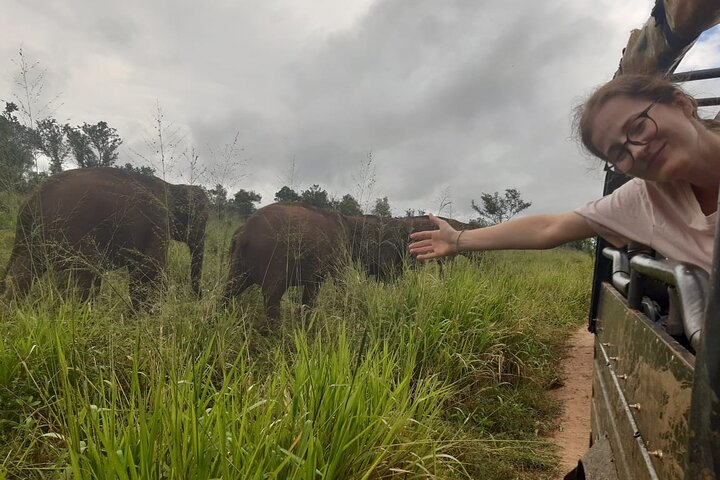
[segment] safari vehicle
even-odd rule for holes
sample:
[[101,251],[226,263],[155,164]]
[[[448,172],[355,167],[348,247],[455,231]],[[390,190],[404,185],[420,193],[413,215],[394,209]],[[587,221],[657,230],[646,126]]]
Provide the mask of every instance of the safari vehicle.
[[[617,251],[600,238],[597,245],[589,330],[595,334],[591,416],[590,448],[566,479],[640,480],[649,479],[720,479],[720,230],[716,235],[712,275],[697,267],[658,257],[653,251],[639,246]],[[681,82],[720,77],[720,68],[691,72],[673,73],[683,56],[702,32],[720,22],[720,3],[716,0],[657,0],[652,15],[642,30],[633,31],[617,73],[659,73]],[[608,170],[604,194],[610,193],[628,179]],[[720,97],[699,100],[699,106],[720,105]]]

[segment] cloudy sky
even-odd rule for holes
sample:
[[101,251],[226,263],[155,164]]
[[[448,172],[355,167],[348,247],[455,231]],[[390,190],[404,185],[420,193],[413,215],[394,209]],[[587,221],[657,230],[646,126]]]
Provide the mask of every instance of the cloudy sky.
[[[122,2],[19,0],[2,0],[0,10],[0,100],[11,100],[22,92],[14,85],[19,48],[45,72],[43,102],[59,96],[49,111],[56,119],[73,124],[108,122],[123,138],[119,163],[147,164],[159,170],[157,120],[161,111],[168,180],[226,185],[231,194],[241,188],[263,194],[263,204],[271,203],[275,192],[287,184],[299,192],[316,183],[338,198],[349,192],[366,205],[386,195],[396,216],[411,208],[437,212],[442,201],[453,201],[442,213],[463,220],[471,218],[470,199],[479,200],[481,193],[516,188],[533,204],[528,213],[558,212],[571,209],[601,194],[602,173],[596,162],[582,156],[571,133],[571,109],[614,73],[631,29],[643,26],[654,0],[484,0],[230,0],[201,2],[185,0],[130,0]],[[706,33],[684,63],[690,68],[720,65],[720,34]],[[719,95],[714,83],[693,85],[693,92]]]

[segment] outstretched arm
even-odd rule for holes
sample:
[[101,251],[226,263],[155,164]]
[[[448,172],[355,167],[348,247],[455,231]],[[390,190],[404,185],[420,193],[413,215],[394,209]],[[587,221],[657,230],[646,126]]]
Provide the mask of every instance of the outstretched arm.
[[596,233],[582,216],[574,212],[549,215],[538,215],[520,218],[489,227],[459,232],[451,227],[447,222],[430,214],[429,218],[438,226],[438,230],[412,233],[410,237],[414,242],[409,245],[410,252],[422,260],[456,254],[461,251],[499,250],[512,249],[547,249],[556,247],[568,242],[593,237]]

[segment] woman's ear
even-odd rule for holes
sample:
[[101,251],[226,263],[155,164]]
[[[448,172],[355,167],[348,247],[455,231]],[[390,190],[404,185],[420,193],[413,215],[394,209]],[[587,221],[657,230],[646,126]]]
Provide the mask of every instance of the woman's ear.
[[695,103],[684,93],[676,90],[673,94],[673,100],[672,104],[680,108],[683,112],[688,118],[693,117],[697,117],[697,107]]

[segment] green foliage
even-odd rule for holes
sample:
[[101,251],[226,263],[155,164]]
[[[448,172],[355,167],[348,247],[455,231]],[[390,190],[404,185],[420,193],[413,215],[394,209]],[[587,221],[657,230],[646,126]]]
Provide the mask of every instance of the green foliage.
[[569,242],[563,245],[563,247],[578,250],[589,254],[593,253],[595,249],[596,239],[594,238],[589,238],[587,239],[582,239]]
[[212,208],[218,213],[224,210],[226,206],[228,201],[227,196],[227,191],[223,185],[217,184],[214,188],[207,190],[208,199]]
[[70,152],[71,148],[66,136],[65,129],[52,118],[47,118],[38,122],[34,131],[34,146],[41,152],[50,159],[50,164],[49,169],[51,174],[58,173],[63,170],[63,162]]
[[30,130],[19,123],[13,114],[17,107],[12,103],[7,103],[4,113],[0,117],[0,189],[18,191],[25,189],[24,176],[34,164],[34,160]]
[[[407,271],[397,283],[375,283],[351,266],[323,285],[313,311],[299,311],[292,290],[282,304],[283,318],[271,336],[258,335],[253,326],[264,320],[261,295],[254,287],[226,312],[216,307],[227,273],[229,239],[238,222],[215,218],[208,225],[202,301],[192,297],[188,283],[188,251],[176,242],[170,250],[165,293],[154,312],[128,318],[124,273],[105,275],[99,297],[84,306],[41,281],[28,301],[1,311],[0,336],[0,456],[7,478],[249,478],[329,478],[522,479],[554,478],[553,447],[544,439],[557,409],[544,392],[556,379],[557,365],[568,333],[583,320],[589,294],[591,259],[567,248],[543,252],[495,252],[476,259],[458,258],[440,270],[433,262]],[[10,243],[0,240],[0,259],[6,259]]]
[[[7,249],[8,255],[12,244],[11,240],[14,233],[17,214],[24,199],[23,195],[15,192],[4,190],[0,190],[0,234],[4,234],[9,240],[8,245],[0,244],[0,253],[2,253],[3,249]],[[4,266],[0,261],[0,269]]]
[[218,218],[223,218],[233,214],[238,215],[243,218],[252,215],[256,210],[255,204],[261,201],[261,195],[253,191],[249,191],[242,189],[237,192],[230,201],[228,200],[227,191],[221,184],[217,184],[214,188],[207,190],[211,211],[213,211]]
[[409,217],[422,216],[426,215],[426,211],[421,209],[416,210],[414,209],[406,209],[405,213],[405,217]]
[[391,218],[392,214],[387,195],[386,197],[376,199],[375,205],[371,211],[371,214],[380,217],[387,218]]
[[351,194],[345,194],[341,200],[330,199],[326,190],[322,189],[318,184],[314,184],[300,195],[288,186],[283,186],[275,195],[274,200],[277,202],[299,202],[322,209],[333,210],[345,215],[358,216],[363,214],[362,210],[358,201]]
[[327,191],[321,188],[318,184],[314,184],[309,188],[301,193],[301,201],[306,204],[312,206],[323,209],[330,209],[331,205]]
[[130,163],[126,163],[124,166],[120,167],[120,169],[139,174],[150,176],[155,176],[156,172],[154,168],[147,166],[135,166]]
[[300,202],[302,199],[300,195],[294,190],[287,186],[283,186],[280,190],[275,193],[274,202]]
[[230,207],[242,217],[246,217],[251,215],[257,210],[254,204],[260,202],[262,198],[261,195],[253,191],[247,191],[241,188],[234,196],[231,206]]
[[477,205],[474,200],[471,200],[471,206],[480,216],[478,220],[478,224],[493,225],[507,221],[517,214],[531,206],[532,202],[526,202],[522,199],[519,191],[511,188],[506,190],[502,197],[497,191],[492,194],[486,193],[481,193],[482,206]]
[[122,141],[114,128],[108,126],[107,122],[101,121],[96,124],[91,124],[85,123],[81,126],[73,127],[69,125],[64,125],[64,131],[67,137],[68,143],[79,167],[83,168],[103,166],[113,166],[118,157],[118,149]]
[[334,202],[333,208],[343,215],[354,216],[359,216],[363,214],[362,210],[358,201],[350,194],[345,194],[340,201]]
[[25,176],[24,185],[22,191],[24,193],[28,193],[33,191],[40,186],[40,184],[50,177],[50,174],[47,172],[41,171],[43,172],[28,171]]

